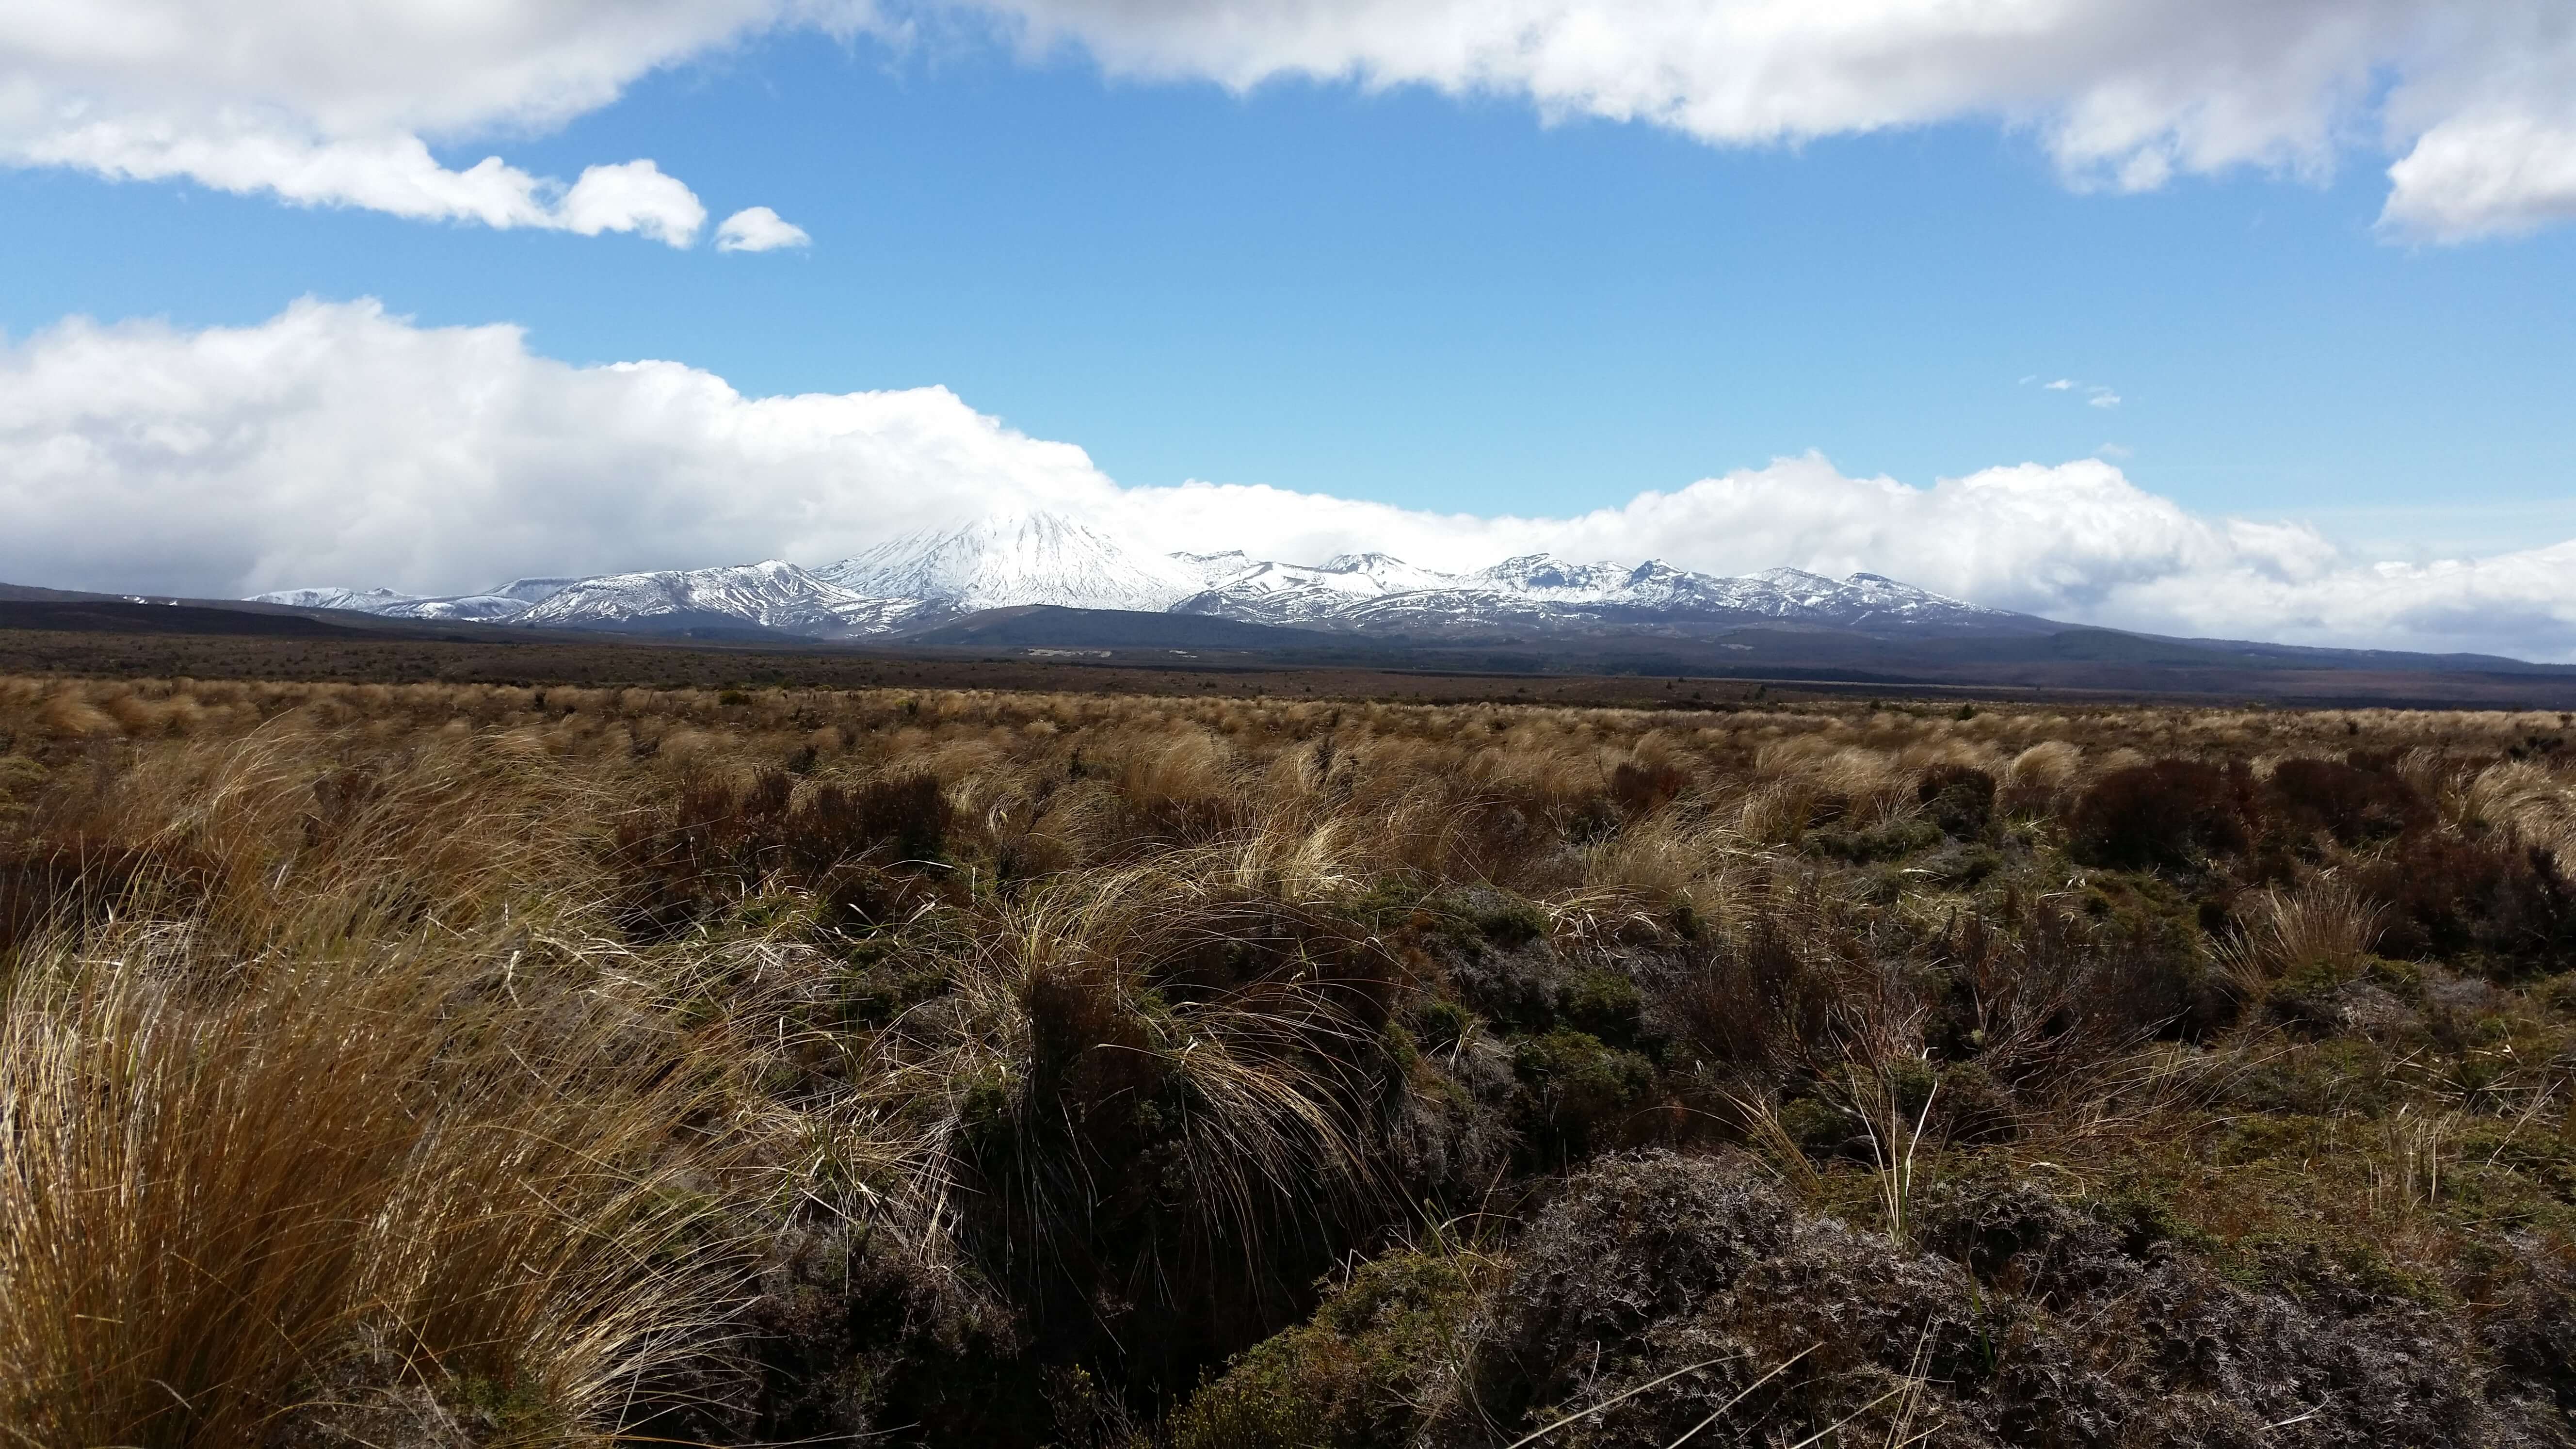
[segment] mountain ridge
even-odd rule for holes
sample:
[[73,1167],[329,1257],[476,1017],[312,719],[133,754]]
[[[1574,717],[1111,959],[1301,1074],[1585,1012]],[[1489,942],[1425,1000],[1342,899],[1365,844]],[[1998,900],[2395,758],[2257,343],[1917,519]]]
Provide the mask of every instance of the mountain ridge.
[[[1232,635],[1230,647],[1362,647],[1373,650],[1541,647],[1562,653],[1606,646],[1719,657],[1755,647],[1727,639],[1759,630],[1765,655],[1803,634],[1822,657],[1843,651],[1829,640],[1868,641],[1872,658],[1978,640],[2048,655],[2062,635],[2102,632],[2166,645],[2222,649],[2240,661],[2293,667],[2552,668],[2499,656],[2433,655],[2128,634],[1982,606],[1864,570],[1836,579],[1785,565],[1746,575],[1709,575],[1661,561],[1577,563],[1547,552],[1524,553],[1465,573],[1430,569],[1375,550],[1344,552],[1314,565],[1254,557],[1241,549],[1153,554],[1064,515],[1023,512],[905,534],[846,559],[808,567],[778,560],[696,569],[515,579],[482,593],[431,598],[383,588],[321,587],[273,591],[250,601],[264,607],[545,629],[691,637],[731,636],[936,647],[969,639],[1029,645],[1048,627],[1097,638],[1215,641],[1223,631],[1101,622],[1106,613],[1203,618],[1283,633]],[[1004,622],[953,628],[993,611],[1029,611]]]

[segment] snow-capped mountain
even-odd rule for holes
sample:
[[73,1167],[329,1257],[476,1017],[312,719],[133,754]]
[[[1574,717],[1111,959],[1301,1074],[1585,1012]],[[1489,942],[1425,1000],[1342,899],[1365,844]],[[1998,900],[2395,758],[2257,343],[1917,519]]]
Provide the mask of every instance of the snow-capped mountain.
[[843,589],[794,564],[768,560],[757,564],[604,576],[572,582],[515,616],[514,622],[533,627],[629,627],[650,622],[675,629],[748,626],[810,637],[836,637],[885,631],[920,610],[916,602],[873,598]]
[[1345,555],[1314,566],[1247,560],[1235,553],[1242,566],[1235,573],[1212,579],[1209,587],[1169,606],[1175,611],[1263,623],[1304,626],[1340,618],[1355,605],[1392,594],[1449,586],[1450,576],[1408,566],[1383,554]]
[[1382,555],[1346,556],[1314,568],[1264,563],[1173,606],[1175,610],[1255,622],[1357,632],[1454,638],[1503,631],[1552,633],[1657,632],[1770,622],[1892,633],[2021,631],[2039,621],[1958,601],[1865,573],[1840,582],[1787,567],[1741,577],[1697,574],[1654,559],[1634,567],[1609,563],[1574,564],[1544,553],[1517,557],[1471,574],[1449,575],[1418,569]]
[[420,597],[383,588],[355,589],[340,587],[303,587],[272,591],[251,596],[248,601],[298,608],[334,609],[370,613],[381,613],[390,608],[422,602]]
[[1624,586],[1636,570],[1610,563],[1575,565],[1550,554],[1542,553],[1514,557],[1461,579],[1464,587],[1566,602],[1598,602]]
[[381,588],[359,590],[330,587],[291,588],[253,596],[252,601],[293,607],[347,610],[389,617],[428,620],[467,620],[488,622],[511,619],[579,580],[571,577],[516,579],[484,593],[453,596],[417,596]]
[[976,611],[1029,605],[1198,615],[1272,626],[1426,640],[1628,634],[1699,635],[1757,626],[1836,629],[1887,637],[1972,633],[2032,634],[2059,628],[2045,620],[1981,607],[1864,572],[1839,580],[1785,567],[1745,576],[1707,575],[1665,563],[1576,563],[1548,554],[1522,555],[1470,573],[1443,573],[1376,552],[1339,555],[1314,565],[1258,559],[1239,551],[1154,554],[1062,516],[1030,513],[907,535],[852,558],[810,569],[784,562],[603,576],[520,578],[483,594],[428,598],[382,589],[306,588],[260,595],[260,601],[303,608],[350,609],[392,617],[648,632],[752,628],[812,638],[899,637]]
[[383,616],[432,620],[459,620],[492,621],[514,618],[530,607],[526,601],[502,595],[467,595],[443,598],[418,599],[371,610]]
[[1206,587],[1205,572],[1177,557],[1138,551],[1103,533],[1056,514],[1034,513],[985,519],[948,531],[926,530],[899,537],[858,556],[815,570],[822,579],[863,596],[920,600],[959,612],[1034,604],[1150,612],[1163,610]]

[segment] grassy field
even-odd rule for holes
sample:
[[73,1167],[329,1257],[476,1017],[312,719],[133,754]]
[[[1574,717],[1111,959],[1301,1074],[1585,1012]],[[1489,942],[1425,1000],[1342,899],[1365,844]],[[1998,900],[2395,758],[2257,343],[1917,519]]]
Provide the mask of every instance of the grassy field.
[[2568,715],[1717,699],[1651,708],[934,689],[943,677],[843,689],[0,677],[0,1441],[41,1446],[913,1443],[1162,1446],[2553,1444],[2576,1442],[2576,754]]

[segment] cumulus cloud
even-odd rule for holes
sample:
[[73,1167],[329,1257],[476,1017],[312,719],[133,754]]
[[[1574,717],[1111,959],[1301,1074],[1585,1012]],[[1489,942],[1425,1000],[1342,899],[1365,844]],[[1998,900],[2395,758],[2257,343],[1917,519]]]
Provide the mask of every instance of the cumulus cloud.
[[[2520,235],[2576,215],[2576,123],[2550,125],[2525,114],[2449,121],[2428,131],[2389,172],[2395,184],[2381,222],[2390,231],[2447,243],[2489,235]],[[2576,75],[2567,84],[2576,94]]]
[[756,252],[808,246],[811,238],[802,228],[785,221],[770,207],[756,206],[732,214],[721,223],[717,232],[717,250]]
[[259,326],[182,331],[157,323],[64,322],[0,354],[0,580],[232,595],[324,578],[364,577],[416,592],[467,590],[521,574],[678,567],[780,556],[817,561],[853,553],[891,533],[981,507],[1092,507],[1116,491],[1077,447],[1024,438],[979,415],[944,389],[748,399],[705,371],[657,360],[578,368],[531,353],[517,327],[419,328],[373,304],[301,302]]
[[1119,486],[1074,445],[1025,437],[943,389],[752,398],[703,370],[664,360],[577,367],[533,353],[513,326],[420,328],[369,303],[302,302],[257,326],[186,331],[157,323],[66,322],[0,351],[0,580],[225,596],[317,582],[385,585],[420,592],[464,592],[522,574],[691,566],[774,557],[826,563],[906,530],[1002,510],[1061,509],[1164,549],[1233,547],[1296,560],[1374,547],[1433,566],[1468,569],[1532,550],[1740,572],[1787,564],[1835,574],[1866,568],[1996,606],[2159,632],[2576,657],[2576,544],[2416,566],[2351,559],[2306,525],[2199,516],[2143,489],[2103,459],[1997,467],[1924,485],[1844,474],[1819,455],[1783,459],[1566,518],[1454,515],[1254,485]]
[[[2075,186],[2132,190],[2242,165],[2317,178],[2358,148],[2394,157],[2383,224],[2392,236],[2447,242],[2522,231],[2576,214],[2576,11],[2560,0],[1883,0],[1804,4],[1774,0],[553,0],[543,5],[404,0],[90,0],[0,7],[0,162],[77,166],[115,177],[190,177],[213,187],[499,225],[579,227],[564,189],[490,159],[456,170],[435,161],[429,144],[549,127],[608,103],[640,75],[786,26],[873,33],[899,45],[928,21],[995,21],[1031,54],[1076,46],[1119,75],[1210,80],[1240,88],[1290,76],[1520,98],[1550,117],[1593,116],[1665,126],[1716,144],[1771,144],[1979,117],[2033,134]],[[637,214],[634,229],[670,235],[668,208]]]
[[583,232],[638,232],[682,247],[693,242],[706,214],[695,195],[648,160],[592,166],[568,186],[489,157],[457,168],[441,163],[431,146],[550,127],[611,102],[636,76],[787,20],[839,24],[828,0],[563,0],[545,5],[444,3],[440,0],[253,0],[213,7],[188,0],[86,0],[79,4],[0,6],[0,163],[73,167],[120,179],[187,179],[224,191],[269,194],[296,204],[357,206],[411,218]]

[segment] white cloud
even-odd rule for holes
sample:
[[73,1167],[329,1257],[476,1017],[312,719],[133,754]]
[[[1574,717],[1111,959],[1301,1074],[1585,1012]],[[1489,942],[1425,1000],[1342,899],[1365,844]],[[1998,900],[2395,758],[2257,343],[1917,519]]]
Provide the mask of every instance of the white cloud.
[[425,592],[480,588],[517,574],[684,566],[772,557],[829,562],[905,529],[1003,509],[1062,508],[1167,548],[1235,547],[1306,560],[1372,546],[1434,566],[1471,567],[1541,548],[1581,558],[1664,559],[1734,573],[1786,563],[1835,574],[1866,568],[1995,605],[2161,632],[2576,657],[2576,544],[2422,565],[2354,560],[2306,525],[2201,517],[2138,487],[2107,460],[1998,467],[1924,486],[1845,475],[1819,456],[1784,459],[1563,519],[1448,515],[1268,487],[1203,483],[1121,488],[1074,446],[1022,436],[941,389],[747,399],[714,375],[669,361],[576,367],[531,353],[515,327],[419,328],[368,303],[304,302],[257,326],[187,332],[158,323],[66,322],[0,352],[0,579],[63,586],[234,594],[308,583],[378,584]]
[[2111,388],[2068,378],[2059,378],[2040,385],[2043,390],[2057,392],[2082,392],[2089,406],[2106,409],[2118,408],[2122,401],[2121,396]]
[[650,159],[587,168],[563,199],[559,209],[563,227],[584,235],[597,235],[605,231],[640,232],[681,248],[690,245],[707,218],[705,208],[688,188],[660,171]]
[[115,177],[188,177],[219,188],[501,225],[574,225],[560,188],[492,160],[451,170],[429,147],[546,128],[607,104],[639,76],[786,26],[875,33],[900,46],[927,23],[964,14],[995,19],[1030,53],[1077,45],[1119,75],[1205,79],[1240,88],[1297,76],[1525,99],[1548,117],[1593,116],[1665,126],[1719,145],[1775,144],[1976,117],[2033,134],[2075,186],[2134,190],[2241,165],[2320,177],[2357,149],[2396,157],[2383,223],[2393,236],[2444,241],[2521,231],[2576,214],[2576,11],[2563,0],[1556,0],[550,0],[545,5],[411,0],[86,0],[0,6],[0,163],[77,166]]
[[2396,233],[2452,243],[2488,234],[2515,235],[2576,216],[2576,123],[2552,125],[2523,114],[2447,121],[2421,136],[2408,154],[2389,169],[2396,186],[2383,212],[2383,227]]
[[2576,215],[2576,10],[2554,0],[1983,0],[1847,0],[1829,5],[1786,0],[981,0],[1021,24],[1032,46],[1077,42],[1122,74],[1205,77],[1239,88],[1293,75],[1524,97],[1548,114],[1654,122],[1718,144],[1769,144],[1983,116],[2031,131],[2076,186],[2150,190],[2176,176],[2250,165],[2313,178],[2330,172],[2342,152],[2375,140],[2405,157],[2394,169],[2385,223],[2397,234],[2452,241]]
[[802,228],[785,221],[770,207],[756,206],[729,215],[718,227],[717,250],[757,252],[808,246],[811,238]]
[[840,24],[830,0],[557,0],[548,4],[454,4],[443,0],[252,0],[213,6],[190,0],[83,0],[76,4],[0,5],[0,164],[70,166],[121,179],[188,179],[224,191],[271,194],[295,204],[356,206],[413,218],[582,232],[633,231],[688,246],[705,217],[697,198],[646,160],[590,167],[569,187],[510,166],[496,156],[456,168],[439,162],[431,146],[544,129],[604,105],[644,71],[706,52],[785,19]]

